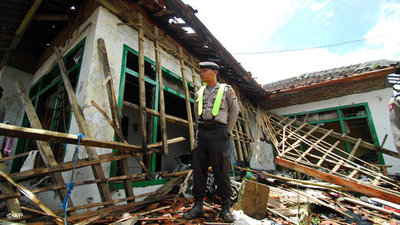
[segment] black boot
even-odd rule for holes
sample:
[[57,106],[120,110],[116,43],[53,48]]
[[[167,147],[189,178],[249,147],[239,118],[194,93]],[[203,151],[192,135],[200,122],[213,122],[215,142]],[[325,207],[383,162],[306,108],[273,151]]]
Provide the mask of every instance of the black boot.
[[223,221],[227,223],[231,223],[235,221],[230,211],[230,203],[229,199],[223,199],[222,205],[222,209],[219,214],[219,216]]
[[203,199],[196,199],[194,205],[191,210],[187,212],[182,215],[184,219],[190,220],[192,219],[199,218],[203,217],[204,213],[203,208]]

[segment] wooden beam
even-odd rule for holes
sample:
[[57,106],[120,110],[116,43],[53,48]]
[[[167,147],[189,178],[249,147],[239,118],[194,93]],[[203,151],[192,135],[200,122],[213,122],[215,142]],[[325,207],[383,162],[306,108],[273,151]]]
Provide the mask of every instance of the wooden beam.
[[[17,218],[15,217],[19,216],[22,211],[21,210],[20,204],[18,198],[14,197],[14,198],[7,199],[7,201],[8,209],[9,209],[12,216],[13,217]],[[5,183],[0,183],[0,186],[2,193],[7,194],[9,194],[14,192],[14,190],[11,184],[7,182],[3,182]],[[6,173],[6,167],[4,163],[5,162],[0,162],[0,171]],[[2,159],[2,155],[0,152],[0,159]]]
[[116,101],[116,97],[114,89],[113,79],[110,68],[108,58],[108,56],[104,40],[105,39],[99,38],[97,44],[98,42],[98,48],[100,59],[102,63],[104,75],[105,80],[109,80],[107,82],[107,88],[108,97],[112,118],[115,124],[117,129],[120,129],[120,124],[118,114],[118,109]]
[[145,69],[144,48],[144,34],[143,21],[143,17],[140,13],[139,16],[139,36],[138,34],[139,41],[138,39],[139,45],[139,101],[140,111],[139,109],[140,117],[140,126],[142,142],[142,145],[144,148],[145,151],[147,147],[147,139],[146,122],[147,124],[146,112],[145,107],[146,109],[146,97],[145,76]]
[[52,21],[63,22],[68,21],[69,17],[69,15],[53,14],[36,14],[33,19],[39,21]]
[[32,201],[41,209],[48,215],[54,218],[54,222],[61,225],[64,224],[62,218],[61,218],[54,214],[54,212],[49,209],[49,208],[45,206],[43,202],[37,197],[28,189],[23,186],[18,184],[11,179],[7,174],[0,170],[0,175],[19,190],[27,197]]
[[[97,41],[100,60],[102,64],[104,76],[107,83],[106,87],[109,104],[110,112],[111,110],[112,120],[110,124],[114,128],[115,132],[119,134],[125,144],[128,144],[123,138],[119,120],[118,113],[118,108],[116,103],[114,87],[113,80],[109,64],[107,51],[105,44],[104,39],[100,38]],[[124,188],[126,196],[130,197],[134,196],[132,184],[132,180],[124,180]],[[129,170],[128,163],[127,159],[121,160],[122,169],[121,171],[122,175],[129,175]],[[133,154],[136,160],[143,166],[145,166],[135,154]],[[103,115],[107,116],[105,111]],[[118,152],[121,154],[123,152]],[[93,100],[92,103],[93,105]]]
[[[5,136],[45,141],[56,143],[78,144],[78,139],[77,135],[68,134],[64,133],[45,130],[40,129],[28,128],[11,125],[0,123],[0,135]],[[111,141],[106,141],[98,140],[93,138],[83,137],[80,142],[81,145],[96,147],[115,149],[117,150],[134,152],[136,153],[141,152],[142,148],[141,146],[134,145]],[[168,144],[175,144],[186,139],[182,137],[179,137],[168,140]],[[148,148],[157,148],[163,145],[161,142],[156,142],[158,143],[149,144]]]
[[190,145],[192,151],[194,147],[194,141],[195,143],[194,136],[194,126],[193,122],[192,113],[191,107],[190,100],[189,90],[185,74],[185,63],[183,57],[183,51],[181,47],[179,47],[180,62],[182,81],[185,92],[185,99],[186,107],[188,122],[189,129]]
[[[67,70],[60,52],[56,47],[55,50],[55,54],[58,59],[58,63],[63,80],[64,85],[68,95],[69,101],[73,110],[76,121],[80,131],[85,136],[90,138],[91,136],[90,130],[88,125],[84,117],[83,112],[79,105],[77,100],[73,89],[69,79]],[[107,183],[99,183],[98,186],[102,201],[109,201],[112,199],[110,191]],[[102,167],[98,164],[98,165],[92,165],[92,169],[95,179],[104,179],[105,177]],[[87,153],[90,160],[98,161],[99,159],[95,149],[91,147],[86,146],[85,148]]]
[[[30,178],[55,172],[60,172],[65,171],[72,170],[74,166],[74,162],[68,162],[66,163],[60,163],[57,167],[41,168],[37,168],[21,172],[13,173],[9,175],[12,179],[21,180],[27,180],[27,178]],[[130,158],[132,156],[129,154],[124,154],[126,155],[121,155],[113,156],[106,158],[107,157],[102,157],[98,160],[92,160],[82,159],[76,162],[75,169],[85,167],[108,162],[122,159],[126,158]],[[107,182],[106,178],[102,179],[97,179],[95,180],[100,180],[100,182]]]
[[37,10],[41,4],[43,0],[35,0],[31,7],[25,16],[23,20],[15,33],[16,35],[14,39],[11,44],[10,49],[14,49],[17,47],[25,32],[29,26]]
[[164,155],[168,154],[167,133],[166,120],[165,107],[164,88],[162,70],[161,53],[160,55],[161,50],[159,36],[159,31],[157,27],[156,26],[154,32],[156,37],[155,42],[156,62],[157,72],[159,87],[159,104],[160,126],[160,131],[162,139],[163,145],[162,150]]
[[359,138],[358,139],[350,153],[347,159],[351,161],[357,150],[362,140],[363,139]]
[[366,195],[375,197],[380,198],[400,205],[400,194],[394,192],[390,192],[381,187],[377,188],[373,187],[370,185],[366,185],[358,183],[352,180],[346,179],[315,169],[296,163],[280,158],[276,158],[275,161],[278,165],[286,167],[290,169],[295,170],[308,175],[319,178],[328,182],[337,184],[342,186],[347,187],[357,192],[362,193]]
[[[20,96],[22,103],[25,108],[26,114],[32,127],[38,129],[42,129],[42,126],[31,101],[28,95],[25,91],[20,80],[16,81],[16,89]],[[48,142],[40,141],[36,141],[37,146],[38,146],[41,157],[46,167],[57,167],[58,164],[54,157],[53,152]],[[65,185],[65,182],[61,174],[62,173],[52,173],[51,175],[52,181],[56,184]],[[67,195],[67,191],[64,189],[58,191],[58,193],[61,201],[63,201]],[[73,205],[71,198],[69,204]],[[4,125],[2,122],[0,125]]]

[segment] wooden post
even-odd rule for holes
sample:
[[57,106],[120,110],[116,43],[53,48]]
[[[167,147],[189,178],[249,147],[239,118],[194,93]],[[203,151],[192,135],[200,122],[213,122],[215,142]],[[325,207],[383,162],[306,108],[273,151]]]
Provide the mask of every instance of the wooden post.
[[[82,132],[85,137],[91,138],[90,130],[86,121],[84,117],[83,112],[79,105],[77,100],[73,89],[68,76],[67,70],[64,63],[59,51],[56,47],[55,52],[57,58],[59,59],[58,63],[68,97],[76,119],[80,132]],[[108,201],[112,199],[110,191],[108,185],[104,182],[98,184],[99,191],[102,199],[102,201]],[[100,164],[92,165],[93,174],[96,179],[104,179],[105,177],[103,170]],[[99,158],[94,148],[92,147],[85,146],[86,152],[87,150],[89,160],[93,160],[97,161]]]
[[244,135],[242,127],[240,123],[240,121],[239,121],[236,123],[238,127],[238,134],[240,134],[239,137],[240,137],[239,141],[242,145],[242,149],[244,153],[244,156],[246,161],[250,159],[249,158],[246,142],[244,141],[246,141]]
[[140,13],[139,16],[139,101],[140,111],[139,109],[140,115],[140,124],[142,139],[142,144],[144,152],[147,148],[147,139],[146,122],[147,124],[146,115],[146,109],[145,111],[146,105],[145,74],[144,47],[144,38],[143,17]]
[[111,114],[114,122],[117,128],[120,129],[120,123],[118,115],[118,107],[117,107],[115,94],[112,75],[111,72],[108,59],[108,56],[105,44],[104,39],[100,38],[98,40],[98,48],[100,59],[102,63],[103,67],[104,77],[107,81],[107,90],[110,108]]
[[234,140],[235,140],[240,161],[244,161],[245,160],[243,155],[242,148],[239,135],[238,132],[237,125],[235,122],[234,128],[232,134]]
[[[22,85],[21,81],[16,81],[16,87],[19,94],[22,102],[25,107],[26,113],[32,128],[43,129],[39,119],[33,106],[29,98]],[[53,152],[48,142],[42,141],[36,141],[38,147],[40,151],[41,156],[46,167],[57,167],[58,165],[53,154]],[[65,185],[65,183],[61,173],[57,172],[51,173],[51,177],[55,184],[60,184]],[[60,189],[59,194],[60,199],[62,202],[67,195],[66,189]],[[73,206],[72,200],[70,200],[69,205]]]
[[182,79],[183,84],[185,92],[185,98],[187,114],[189,127],[190,143],[191,150],[193,150],[194,144],[194,126],[193,122],[191,109],[190,100],[189,90],[185,74],[185,65],[183,57],[183,52],[181,46],[179,49],[180,62]]
[[[115,133],[122,133],[120,128],[120,124],[118,114],[118,110],[115,98],[115,94],[112,75],[110,70],[107,52],[104,40],[100,37],[98,40],[98,46],[99,56],[103,66],[103,70],[105,78],[107,80],[107,88],[106,88],[108,96],[111,114],[112,115],[113,123],[115,126]],[[129,180],[124,180],[124,188],[126,196],[130,197],[134,196],[132,184],[132,180],[128,179]],[[122,168],[121,175],[129,175],[129,170],[128,163],[127,159],[124,159],[120,161]],[[123,154],[123,152],[119,150],[119,154]],[[135,157],[137,160],[139,158]]]
[[167,133],[166,121],[165,108],[164,89],[162,71],[161,55],[160,52],[161,51],[159,37],[159,32],[157,27],[156,26],[154,31],[156,39],[155,42],[156,50],[155,48],[156,54],[156,63],[158,79],[159,87],[159,102],[160,124],[162,141],[163,145],[162,150],[164,155],[168,154]]

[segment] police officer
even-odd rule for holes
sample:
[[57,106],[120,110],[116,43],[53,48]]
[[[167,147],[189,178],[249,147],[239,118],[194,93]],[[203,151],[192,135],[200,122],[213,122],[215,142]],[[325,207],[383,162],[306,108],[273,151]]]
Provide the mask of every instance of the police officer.
[[195,203],[191,210],[183,215],[183,218],[188,219],[198,218],[203,216],[203,201],[207,180],[207,174],[208,166],[211,165],[213,173],[217,186],[217,194],[222,198],[222,209],[218,216],[226,222],[233,222],[234,220],[230,212],[230,199],[232,192],[229,174],[231,167],[231,161],[229,147],[229,135],[231,132],[238,116],[238,105],[237,98],[234,91],[230,85],[217,83],[217,76],[220,67],[215,62],[200,62],[199,65],[201,69],[201,79],[204,84],[196,94],[195,99],[194,109],[197,122],[196,127],[196,141],[192,156],[193,174],[194,184],[192,192],[195,199]]
[[392,132],[395,146],[398,152],[400,153],[400,93],[398,93],[390,99],[388,108],[389,112],[389,117],[391,125]]

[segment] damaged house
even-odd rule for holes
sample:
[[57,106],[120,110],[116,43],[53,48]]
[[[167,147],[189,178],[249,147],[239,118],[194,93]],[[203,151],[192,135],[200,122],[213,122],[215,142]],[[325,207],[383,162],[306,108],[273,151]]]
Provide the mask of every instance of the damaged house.
[[[170,180],[166,174],[175,174],[183,163],[179,161],[181,155],[189,155],[194,143],[193,104],[194,93],[201,85],[198,64],[200,60],[216,61],[221,67],[220,80],[233,86],[241,98],[254,103],[264,98],[265,92],[211,34],[194,15],[195,11],[180,1],[72,1],[41,1],[9,1],[1,3],[1,40],[1,86],[5,89],[2,103],[7,109],[6,119],[9,124],[3,124],[1,135],[14,137],[12,148],[8,158],[3,158],[1,162],[13,179],[41,181],[41,186],[52,186],[51,191],[34,190],[35,194],[51,209],[57,209],[67,194],[65,186],[71,178],[78,183],[70,196],[71,211],[114,204],[117,198],[131,203],[139,194],[153,192]],[[235,160],[246,163],[250,158],[252,140],[248,116],[243,110],[236,125],[232,145],[235,150]],[[78,162],[73,163],[77,171],[70,168],[76,154]],[[76,145],[81,139],[79,151],[75,151]],[[49,131],[38,135],[41,130]]]
[[[235,165],[270,171],[285,167],[347,187],[357,183],[356,191],[378,197],[384,196],[386,200],[393,199],[400,204],[400,195],[378,186],[383,183],[396,188],[396,183],[384,175],[400,173],[398,154],[394,150],[386,109],[387,103],[392,94],[391,86],[387,82],[387,75],[397,71],[400,63],[384,61],[319,72],[271,84],[261,87],[204,26],[195,15],[196,10],[178,0],[150,1],[132,0],[108,0],[70,1],[50,0],[10,1],[0,2],[0,85],[4,90],[1,102],[6,108],[6,123],[0,123],[0,135],[13,138],[9,152],[0,158],[2,190],[0,200],[6,200],[13,219],[30,219],[13,216],[21,211],[17,198],[23,195],[13,188],[25,189],[12,181],[23,182],[43,204],[35,203],[58,223],[58,214],[64,212],[59,207],[64,199],[71,199],[64,206],[70,215],[69,222],[73,223],[98,219],[99,214],[107,215],[115,210],[119,212],[140,206],[138,197],[149,203],[162,199],[162,191],[170,189],[169,184],[187,175],[187,160],[194,143],[193,95],[201,85],[198,62],[203,60],[214,61],[221,66],[219,80],[233,86],[239,98],[240,114],[232,134],[230,147]],[[68,193],[66,186],[71,183],[76,187]],[[371,182],[359,181],[370,176]]]

